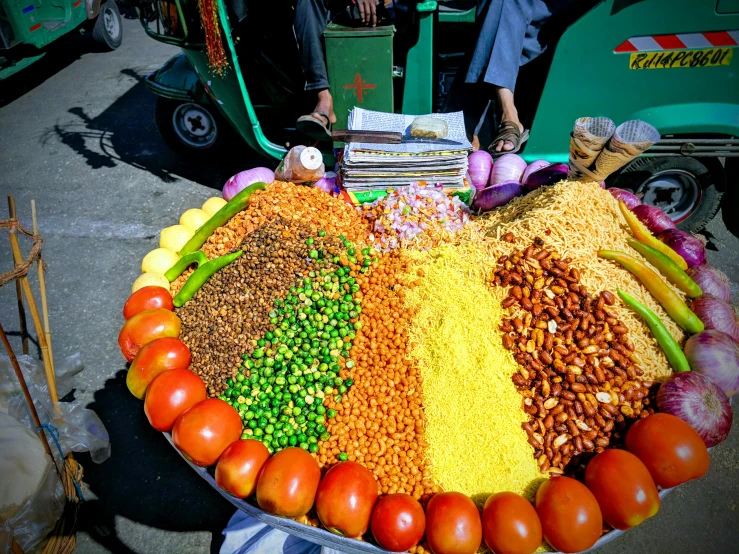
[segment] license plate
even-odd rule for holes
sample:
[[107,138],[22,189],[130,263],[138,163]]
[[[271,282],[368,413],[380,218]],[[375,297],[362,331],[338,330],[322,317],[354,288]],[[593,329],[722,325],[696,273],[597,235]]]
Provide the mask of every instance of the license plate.
[[664,69],[727,66],[731,64],[734,48],[707,48],[709,49],[647,52],[630,53],[630,69],[634,70],[649,69]]

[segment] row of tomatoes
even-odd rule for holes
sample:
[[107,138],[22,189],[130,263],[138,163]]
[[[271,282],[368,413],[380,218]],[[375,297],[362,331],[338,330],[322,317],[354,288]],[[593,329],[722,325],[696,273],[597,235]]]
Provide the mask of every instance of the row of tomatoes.
[[555,477],[543,482],[537,491],[534,505],[521,496],[507,491],[489,496],[481,513],[471,499],[461,493],[446,492],[435,495],[424,510],[412,496],[397,494],[378,497],[376,480],[370,471],[355,462],[340,462],[322,476],[316,460],[301,448],[287,448],[271,456],[259,440],[240,440],[243,424],[232,406],[218,399],[207,399],[205,384],[189,369],[190,351],[178,338],[180,321],[172,311],[170,294],[158,287],[144,287],[131,296],[123,309],[126,320],[118,340],[124,355],[131,363],[127,378],[128,388],[139,398],[144,398],[145,415],[156,430],[172,432],[173,442],[186,458],[201,467],[216,464],[215,477],[218,486],[240,499],[256,495],[257,505],[268,513],[296,519],[314,508],[322,524],[331,532],[357,539],[370,530],[379,545],[396,553],[407,550],[424,538],[434,554],[473,554],[484,541],[495,554],[531,554],[545,540],[561,552],[577,552],[591,548],[602,534],[603,521],[615,529],[629,529],[658,513],[660,502],[657,487],[669,488],[706,474],[710,458],[702,438],[686,423],[670,414],[657,413],[635,423],[626,435],[626,450],[610,449],[594,457],[585,468],[584,483],[568,477]]

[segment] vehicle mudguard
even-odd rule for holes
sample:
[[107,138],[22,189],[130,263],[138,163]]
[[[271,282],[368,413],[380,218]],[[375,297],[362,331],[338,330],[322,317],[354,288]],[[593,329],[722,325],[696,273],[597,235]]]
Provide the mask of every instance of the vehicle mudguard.
[[739,105],[726,103],[698,103],[685,104],[669,104],[651,107],[633,113],[633,119],[639,119],[647,121],[660,131],[660,135],[674,135],[693,136],[701,134],[712,134],[739,137]]
[[211,103],[193,66],[183,53],[179,53],[168,60],[156,71],[146,76],[145,84],[148,89],[155,94],[169,99],[185,101],[193,101],[197,103]]
[[93,20],[98,16],[102,2],[102,0],[85,0],[85,8],[88,20]]

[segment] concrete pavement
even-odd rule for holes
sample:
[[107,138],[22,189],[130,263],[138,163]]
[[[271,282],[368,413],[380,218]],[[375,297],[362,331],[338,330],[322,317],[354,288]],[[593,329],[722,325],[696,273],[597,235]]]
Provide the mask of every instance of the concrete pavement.
[[[81,508],[77,552],[84,554],[110,552],[118,554],[201,553],[218,548],[218,538],[233,509],[186,466],[163,438],[149,427],[140,403],[125,389],[125,365],[115,342],[122,321],[120,312],[144,254],[156,246],[159,229],[174,224],[185,209],[198,206],[235,171],[246,167],[252,157],[244,148],[240,157],[214,166],[186,161],[167,150],[155,129],[153,114],[155,101],[140,80],[178,50],[146,38],[137,21],[125,19],[123,46],[113,53],[92,53],[90,40],[76,36],[62,42],[51,58],[18,79],[1,84],[0,102],[0,196],[14,193],[22,221],[30,227],[30,199],[37,201],[44,244],[52,331],[57,358],[80,350],[85,364],[73,396],[99,413],[112,439],[112,458],[99,466],[84,458],[87,503]],[[678,490],[666,499],[659,515],[602,550],[604,554],[644,552],[655,553],[736,552],[739,539],[739,474],[738,467],[739,431],[736,424],[729,440],[715,449],[709,475]],[[709,225],[712,249],[708,259],[733,277],[735,300],[739,275],[739,240],[726,230],[720,215]],[[0,290],[0,312],[3,325],[14,333],[13,344],[20,351],[14,289],[6,286]],[[7,241],[0,238],[0,271],[8,270],[10,257]]]

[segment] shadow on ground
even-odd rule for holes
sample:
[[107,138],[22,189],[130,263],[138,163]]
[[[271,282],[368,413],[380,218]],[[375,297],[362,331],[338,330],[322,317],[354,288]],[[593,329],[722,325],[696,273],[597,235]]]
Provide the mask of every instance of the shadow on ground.
[[156,97],[147,90],[143,82],[144,70],[135,68],[121,70],[119,78],[132,81],[134,85],[100,114],[93,117],[81,106],[72,107],[67,112],[74,116],[75,121],[50,127],[41,137],[41,145],[46,145],[55,137],[78,154],[92,170],[115,167],[123,163],[148,172],[167,183],[173,183],[181,179],[189,180],[217,189],[234,173],[264,163],[251,154],[245,144],[236,144],[227,151],[221,151],[207,157],[175,153],[166,147],[157,130],[154,117]]
[[222,539],[221,533],[234,511],[232,506],[186,465],[164,437],[150,427],[143,411],[142,402],[131,395],[125,384],[126,370],[119,370],[115,376],[107,380],[104,388],[96,392],[94,401],[86,407],[94,410],[104,423],[110,436],[112,456],[102,464],[95,464],[85,455],[80,456],[84,469],[84,480],[88,488],[98,499],[89,500],[82,505],[78,522],[79,528],[113,554],[135,554],[117,536],[115,522],[116,515],[137,523],[162,530],[183,532],[208,531],[213,535],[211,551],[218,552]]

